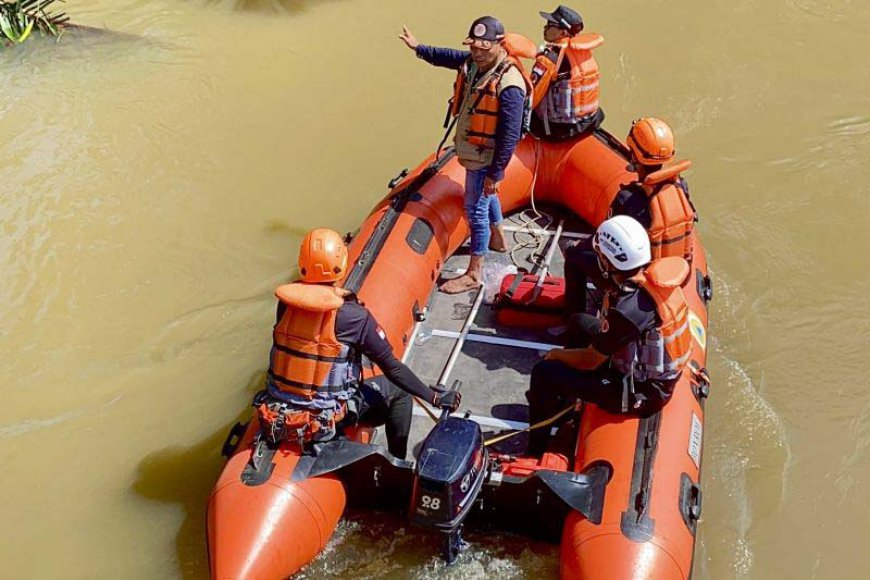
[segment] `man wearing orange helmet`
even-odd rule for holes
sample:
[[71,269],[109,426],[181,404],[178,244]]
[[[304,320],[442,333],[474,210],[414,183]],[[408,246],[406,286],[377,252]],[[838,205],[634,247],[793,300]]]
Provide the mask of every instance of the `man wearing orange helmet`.
[[638,176],[637,181],[620,191],[612,202],[610,215],[628,215],[635,218],[647,229],[650,236],[653,258],[676,255],[691,261],[692,234],[697,213],[689,200],[689,186],[680,174],[692,165],[688,159],[673,163],[675,152],[673,132],[667,123],[655,117],[644,117],[633,122],[626,141],[630,152],[630,161]]
[[[279,301],[265,394],[257,399],[261,424],[274,444],[284,439],[299,439],[303,441],[324,441],[334,437],[338,428],[358,418],[364,423],[373,425],[386,424],[389,452],[399,458],[405,458],[412,411],[412,394],[434,405],[456,409],[460,402],[459,393],[438,391],[425,385],[410,369],[396,358],[384,332],[372,315],[351,293],[337,285],[346,272],[348,261],[347,248],[341,236],[331,229],[318,228],[308,233],[303,240],[299,255],[300,282],[280,286],[276,291]],[[365,379],[367,360],[381,368],[383,375]]]
[[[635,219],[646,229],[650,238],[652,259],[678,255],[691,263],[696,212],[689,199],[688,183],[679,175],[691,166],[689,160],[672,163],[675,153],[673,131],[664,121],[650,116],[633,121],[627,140],[630,161],[639,178],[617,192],[610,204],[610,216],[626,215]],[[586,302],[586,281],[588,276],[595,277],[598,269],[590,241],[584,240],[565,251],[566,307],[569,314],[584,311]]]

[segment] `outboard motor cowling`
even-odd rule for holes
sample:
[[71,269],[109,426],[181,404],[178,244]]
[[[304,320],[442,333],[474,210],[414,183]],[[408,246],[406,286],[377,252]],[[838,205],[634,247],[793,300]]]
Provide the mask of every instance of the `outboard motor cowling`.
[[489,459],[479,425],[471,420],[452,416],[448,416],[439,421],[426,438],[419,454],[415,470],[415,478],[410,510],[412,522],[421,526],[446,533],[445,558],[450,564],[465,545],[461,538],[461,525],[470,512],[484,482]]

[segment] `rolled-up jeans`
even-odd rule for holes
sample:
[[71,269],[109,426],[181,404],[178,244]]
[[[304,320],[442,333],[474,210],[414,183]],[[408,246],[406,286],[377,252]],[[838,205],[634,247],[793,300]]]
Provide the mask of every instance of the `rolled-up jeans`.
[[483,196],[483,186],[487,171],[484,167],[478,170],[466,170],[464,206],[471,233],[471,256],[485,256],[488,251],[490,236],[490,225],[498,224],[503,220],[498,195]]

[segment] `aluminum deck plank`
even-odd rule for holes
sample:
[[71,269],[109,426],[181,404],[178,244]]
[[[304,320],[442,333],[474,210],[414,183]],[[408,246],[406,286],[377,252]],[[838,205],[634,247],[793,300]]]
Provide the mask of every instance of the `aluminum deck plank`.
[[[463,381],[460,414],[469,411],[486,423],[486,418],[491,417],[521,425],[528,422],[528,410],[525,396],[532,368],[541,358],[541,351],[528,345],[491,344],[477,341],[478,335],[548,345],[555,341],[547,332],[505,327],[497,324],[496,311],[486,303],[477,314],[471,328],[471,334],[458,357],[449,382],[458,379]],[[434,384],[442,370],[474,299],[475,293],[469,292],[457,295],[446,295],[435,290],[430,297],[427,320],[422,323],[406,363],[425,383]],[[421,409],[415,409],[409,445],[414,456],[434,423]],[[446,262],[442,271],[443,278],[457,276],[456,271],[468,267],[467,244]],[[560,250],[555,252],[550,266],[550,276],[563,276],[564,269],[563,250],[577,238],[560,239]],[[527,435],[519,435],[497,446],[497,450],[508,453],[521,453],[526,444]],[[487,256],[487,262],[505,265],[511,264],[510,253],[492,253]],[[515,253],[527,270],[532,270],[531,249],[524,249]],[[483,429],[486,437],[505,431],[497,426],[485,425]],[[511,231],[507,236],[510,245],[516,242]],[[432,336],[434,330],[454,336]],[[517,223],[507,219],[506,226]],[[545,245],[540,251],[542,255],[546,253]]]

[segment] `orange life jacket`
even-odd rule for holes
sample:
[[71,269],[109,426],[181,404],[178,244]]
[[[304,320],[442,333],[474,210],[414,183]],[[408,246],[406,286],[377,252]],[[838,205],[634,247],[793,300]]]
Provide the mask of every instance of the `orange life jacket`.
[[[537,57],[532,70],[531,78],[534,88],[532,107],[544,118],[550,122],[565,123],[574,123],[597,112],[599,108],[599,70],[598,65],[592,54],[592,50],[604,43],[604,37],[594,33],[586,33],[550,44]],[[566,79],[557,79],[562,63],[566,56],[570,66],[570,76]]]
[[[634,382],[643,382],[652,380],[669,381],[676,379],[686,366],[691,355],[692,340],[689,328],[689,308],[681,285],[691,271],[687,262],[681,257],[669,257],[655,260],[640,274],[631,280],[647,292],[656,304],[657,324],[655,328],[645,332],[640,339],[629,343],[613,354],[611,358],[611,366]],[[609,302],[608,294],[602,309],[605,317]]]
[[357,365],[353,359],[350,347],[338,341],[335,335],[336,313],[345,301],[334,293],[334,287],[297,283],[280,286],[275,292],[284,309],[273,329],[273,339],[268,376],[268,392],[276,399],[299,407],[323,410],[338,410],[342,408],[341,402],[350,397],[353,384],[359,378]]
[[692,257],[694,223],[696,219],[696,212],[688,197],[686,184],[679,174],[691,167],[691,161],[684,160],[648,175],[641,184],[648,197],[651,219],[651,224],[648,231],[650,240],[652,260],[674,256],[684,258],[691,263]]
[[477,86],[472,86],[468,79],[474,79],[479,70],[470,58],[461,66],[454,84],[454,92],[451,102],[450,114],[456,118],[464,107],[469,107],[470,117],[466,138],[469,143],[487,148],[494,148],[499,109],[498,86],[503,75],[512,67],[516,67],[525,81],[527,99],[529,103],[532,90],[531,80],[517,57],[511,54],[510,47],[506,46],[509,55],[500,62],[482,84],[478,81]]

